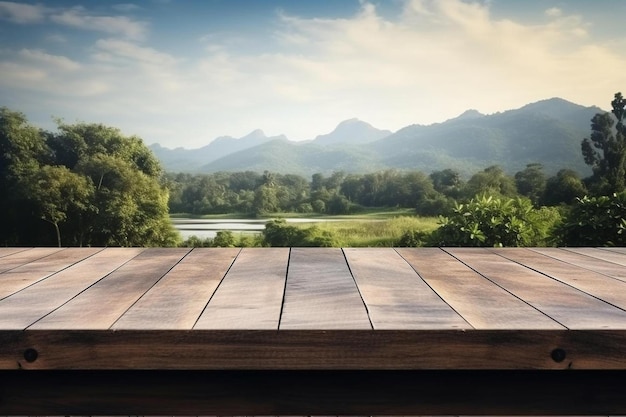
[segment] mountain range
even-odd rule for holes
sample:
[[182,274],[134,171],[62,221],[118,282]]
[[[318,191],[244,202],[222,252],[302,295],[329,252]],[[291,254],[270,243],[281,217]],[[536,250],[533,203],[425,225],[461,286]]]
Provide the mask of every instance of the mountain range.
[[221,137],[198,149],[168,149],[156,144],[149,146],[168,172],[208,173],[222,171],[268,171],[309,176],[315,173],[329,174],[335,171],[363,173],[386,169],[419,170],[426,173],[451,167],[466,176],[492,165],[499,165],[512,174],[524,168],[528,163],[542,163],[547,174],[553,174],[563,168],[573,169],[583,177],[591,173],[581,154],[581,140],[590,135],[590,120],[596,113],[603,112],[598,106],[586,107],[558,98],[551,98],[508,111],[485,115],[475,110],[468,110],[456,118],[429,125],[411,125],[394,132],[378,129],[363,121],[356,119],[344,120],[330,133],[320,135],[309,141],[291,141],[283,135],[268,137],[259,129],[241,138]]

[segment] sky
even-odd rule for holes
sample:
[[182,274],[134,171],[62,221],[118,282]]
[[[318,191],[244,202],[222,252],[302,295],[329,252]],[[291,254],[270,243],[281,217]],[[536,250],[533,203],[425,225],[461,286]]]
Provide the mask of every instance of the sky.
[[126,4],[119,1],[0,1],[0,105],[25,114],[31,123],[52,131],[58,118],[67,123],[94,122],[120,128],[124,134],[140,136],[146,144],[158,143],[167,147],[199,148],[219,136],[241,137],[259,128],[268,136],[285,135],[292,140],[306,140],[332,131],[340,121],[357,117],[380,129],[397,130],[408,125],[439,123],[472,109],[488,114],[511,109],[556,96],[583,105],[608,109],[615,92],[626,90],[626,39],[623,20],[626,15],[626,1],[616,0],[142,0]]

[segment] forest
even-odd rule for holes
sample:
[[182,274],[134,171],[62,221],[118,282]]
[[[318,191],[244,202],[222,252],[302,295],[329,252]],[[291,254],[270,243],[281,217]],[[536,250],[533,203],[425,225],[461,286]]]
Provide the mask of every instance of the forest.
[[[373,208],[409,208],[418,216],[439,216],[439,227],[433,231],[408,229],[394,245],[528,246],[565,245],[624,245],[626,241],[626,132],[624,125],[625,99],[618,92],[611,103],[612,112],[596,114],[591,121],[591,134],[581,142],[581,153],[594,174],[584,179],[566,167],[547,177],[541,164],[531,164],[511,175],[498,165],[490,166],[466,178],[451,168],[430,172],[389,170],[360,174],[337,171],[330,175],[314,174],[310,180],[299,175],[264,172],[222,172],[211,174],[164,173],[157,159],[138,137],[123,135],[118,129],[98,124],[77,123],[72,125],[59,121],[57,132],[44,131],[31,125],[23,114],[4,108],[0,109],[0,192],[4,197],[0,203],[0,213],[4,226],[0,232],[0,245],[114,246],[171,246],[195,242],[181,242],[169,219],[169,213],[185,213],[198,216],[210,214],[237,213],[243,216],[271,217],[289,213],[354,214]],[[268,223],[261,239],[250,244],[280,246],[332,246],[336,242],[330,234],[288,225],[278,220]],[[195,244],[230,245],[239,243],[231,236],[221,233],[215,240]]]

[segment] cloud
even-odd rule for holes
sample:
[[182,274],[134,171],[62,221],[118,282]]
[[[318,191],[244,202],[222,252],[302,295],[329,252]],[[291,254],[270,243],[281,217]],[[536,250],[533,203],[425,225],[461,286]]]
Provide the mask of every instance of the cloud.
[[86,30],[98,31],[121,36],[132,39],[142,39],[146,36],[148,29],[148,23],[135,20],[125,16],[97,16],[88,14],[87,10],[80,6],[60,11],[51,15],[49,19],[58,24]]
[[136,11],[141,9],[141,7],[135,4],[131,3],[123,3],[121,4],[116,4],[112,6],[112,8],[118,11],[125,13]]
[[80,64],[64,56],[52,55],[39,50],[22,49],[19,53],[19,56],[31,62],[50,68],[50,67],[64,71],[74,71],[81,68]]
[[554,8],[547,9],[545,12],[546,15],[550,17],[558,17],[562,16],[563,13],[562,10],[556,7],[552,7]]
[[120,58],[146,64],[161,65],[169,66],[177,62],[176,58],[170,55],[149,47],[144,47],[128,41],[111,38],[109,39],[101,39],[97,41],[95,45],[100,51],[105,53],[105,55],[99,54],[95,55],[100,59],[104,57],[109,57],[109,61],[114,58]]
[[31,23],[35,23],[43,21],[45,17],[46,9],[43,5],[32,5],[13,2],[0,1],[0,19],[22,24]]

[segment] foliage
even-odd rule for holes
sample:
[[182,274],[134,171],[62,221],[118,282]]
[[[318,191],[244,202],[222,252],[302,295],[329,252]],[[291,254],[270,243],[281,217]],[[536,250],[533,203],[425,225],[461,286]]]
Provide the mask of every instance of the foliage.
[[[593,170],[592,182],[597,194],[609,194],[623,191],[626,187],[626,127],[624,123],[624,118],[626,103],[621,93],[617,92],[612,103],[612,113],[598,113],[591,120],[592,134],[583,140],[581,146],[584,159],[586,164],[591,166]],[[615,125],[614,117],[617,122]]]
[[307,228],[301,228],[287,224],[284,219],[277,219],[268,222],[262,234],[265,242],[268,246],[277,247],[329,247],[340,246],[340,244],[330,232],[321,230],[315,226]]
[[537,163],[527,164],[525,169],[516,173],[514,177],[517,190],[520,195],[527,197],[536,205],[538,205],[545,192],[547,181],[547,179],[543,171],[543,166]]
[[0,243],[13,245],[130,246],[165,246],[175,244],[178,238],[168,218],[168,192],[159,181],[161,173],[159,163],[139,137],[126,137],[117,129],[97,124],[81,123],[70,125],[58,122],[58,132],[44,132],[30,126],[22,114],[3,108],[0,112],[0,187],[3,197],[0,207],[0,215],[10,226],[0,230]]
[[482,171],[475,174],[469,179],[466,185],[464,193],[467,198],[471,198],[477,196],[486,194],[496,196],[513,197],[517,195],[517,190],[515,184],[514,179],[503,170],[500,166],[495,165],[487,168]]
[[576,172],[569,169],[561,169],[555,176],[551,177],[547,180],[545,190],[541,200],[542,205],[555,206],[560,204],[564,204],[568,205],[573,203],[575,199],[588,194],[585,186]]
[[471,199],[468,203],[456,205],[452,212],[440,219],[440,227],[433,236],[438,245],[445,246],[537,246],[545,244],[545,230],[550,227],[546,224],[548,220],[534,209],[530,200],[523,198],[499,198],[485,195]]
[[561,245],[572,246],[626,246],[626,191],[608,196],[588,197],[578,198],[568,213],[564,222],[558,233]]

